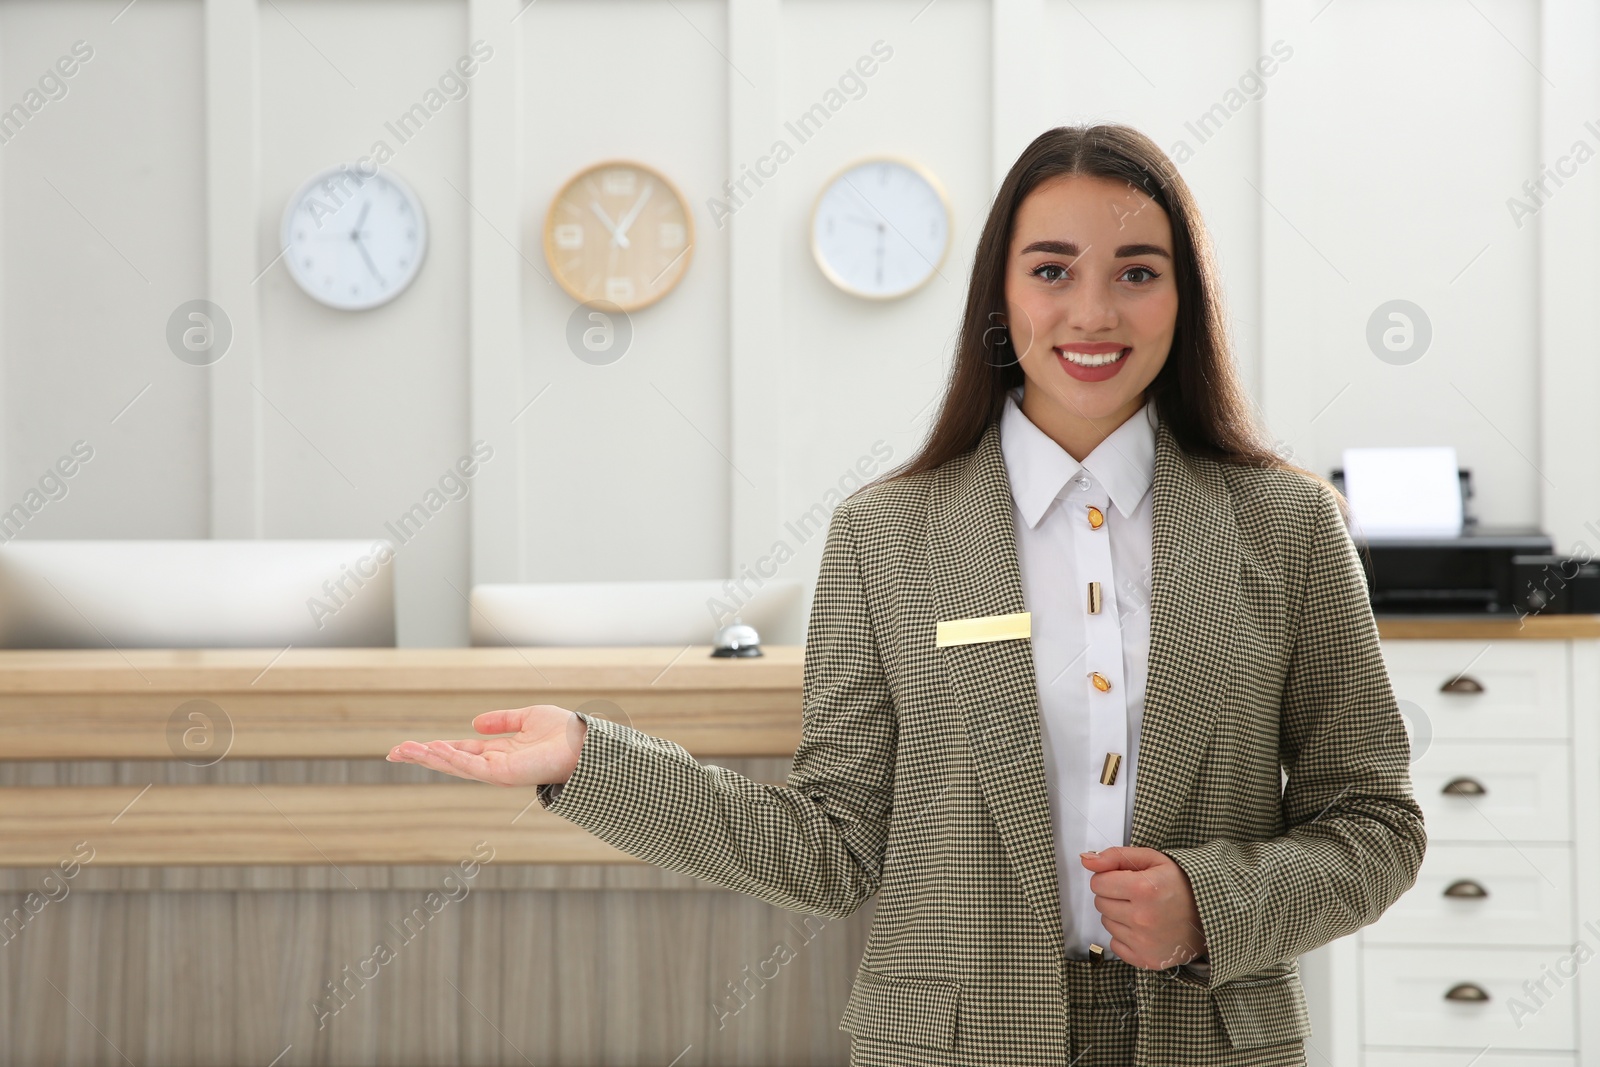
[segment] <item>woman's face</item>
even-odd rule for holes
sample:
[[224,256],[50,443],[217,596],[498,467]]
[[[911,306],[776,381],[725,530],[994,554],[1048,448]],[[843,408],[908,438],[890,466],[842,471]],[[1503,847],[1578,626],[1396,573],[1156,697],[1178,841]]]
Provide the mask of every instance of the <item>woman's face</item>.
[[1006,324],[1025,376],[1025,414],[1096,443],[1138,410],[1148,387],[1167,359],[1175,328],[1178,297],[1173,271],[1171,226],[1165,211],[1141,191],[1119,180],[1069,174],[1040,184],[1026,197],[1016,213],[1005,280]]

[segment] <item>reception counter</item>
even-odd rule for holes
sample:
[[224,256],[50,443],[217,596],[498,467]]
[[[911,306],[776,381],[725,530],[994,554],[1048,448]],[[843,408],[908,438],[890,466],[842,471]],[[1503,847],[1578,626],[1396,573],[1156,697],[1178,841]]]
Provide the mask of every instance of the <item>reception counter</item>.
[[800,735],[801,649],[771,646],[760,659],[711,659],[709,647],[623,649],[427,649],[0,652],[0,990],[0,1065],[139,1063],[140,1067],[325,1064],[845,1064],[849,1038],[836,1028],[864,945],[873,905],[844,920],[796,914],[633,860],[535,804],[534,790],[487,787],[382,758],[399,740],[470,737],[472,716],[490,710],[548,702],[629,723],[760,781],[784,782]]
[[[783,783],[800,734],[802,650],[771,646],[760,659],[711,659],[708,647],[615,649],[427,649],[0,652],[0,989],[0,1065],[137,1063],[142,1067],[325,1064],[845,1064],[849,1039],[836,1029],[866,938],[873,902],[843,921],[798,915],[634,860],[541,809],[531,789],[498,789],[383,760],[399,740],[468,737],[475,713],[545,702],[620,720],[760,781]],[[1550,617],[1525,620],[1395,619],[1381,622],[1382,637],[1464,640],[1600,637],[1600,618]]]
[[[801,649],[776,646],[757,659],[711,659],[709,646],[684,649],[381,649],[0,652],[0,733],[5,761],[37,761],[33,767],[7,762],[0,778],[0,866],[45,866],[57,861],[61,840],[80,838],[118,816],[94,861],[97,866],[404,864],[453,863],[468,843],[495,827],[496,864],[632,864],[637,862],[530,803],[534,791],[490,788],[382,760],[400,740],[472,737],[471,718],[482,711],[544,703],[583,709],[682,744],[698,757],[753,758],[766,777],[781,782],[800,736]],[[151,787],[139,797],[88,764],[136,762],[127,783]]]

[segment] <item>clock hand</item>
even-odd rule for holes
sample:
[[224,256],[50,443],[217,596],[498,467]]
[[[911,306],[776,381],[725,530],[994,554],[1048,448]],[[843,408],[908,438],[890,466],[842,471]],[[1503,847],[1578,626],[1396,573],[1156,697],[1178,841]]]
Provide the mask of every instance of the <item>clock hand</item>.
[[625,234],[619,232],[618,227],[609,218],[597,201],[591,201],[591,208],[609,230],[612,236],[612,245],[629,246]]
[[643,192],[638,200],[628,214],[621,219],[618,224],[618,228],[624,236],[653,191],[654,185],[648,185]]
[[376,266],[364,244],[360,239],[358,235],[351,235],[353,240],[374,277],[381,284],[386,284],[384,280],[377,270]]
[[352,232],[352,238],[360,233],[363,224],[371,207],[371,200],[365,202],[354,228]]

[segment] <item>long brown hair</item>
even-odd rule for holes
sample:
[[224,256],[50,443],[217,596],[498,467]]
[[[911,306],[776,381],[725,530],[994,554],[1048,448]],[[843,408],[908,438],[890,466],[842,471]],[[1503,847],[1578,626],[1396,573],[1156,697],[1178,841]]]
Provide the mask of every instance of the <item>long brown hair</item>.
[[1143,192],[1166,212],[1171,224],[1178,309],[1171,351],[1147,393],[1184,452],[1251,466],[1294,469],[1328,485],[1325,479],[1285,461],[1272,447],[1257,422],[1228,345],[1224,304],[1211,242],[1191,192],[1171,160],[1148,136],[1125,124],[1058,126],[1039,135],[1014,163],[996,195],[976,249],[954,361],[942,402],[929,434],[916,454],[871,484],[931,470],[971,450],[1003,412],[1007,391],[1025,380],[1009,331],[996,329],[996,314],[1005,311],[1005,278],[1015,216],[1024,199],[1043,182],[1066,175],[1083,175],[1123,181]]

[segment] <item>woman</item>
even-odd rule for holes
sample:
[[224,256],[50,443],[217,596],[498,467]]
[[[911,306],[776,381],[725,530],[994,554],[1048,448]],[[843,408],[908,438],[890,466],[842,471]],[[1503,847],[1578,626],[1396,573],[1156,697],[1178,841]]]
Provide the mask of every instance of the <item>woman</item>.
[[610,721],[544,705],[475,718],[478,733],[513,737],[397,745],[389,757],[504,786],[539,784],[541,803],[628,853],[791,909],[844,917],[875,892],[879,903],[842,1026],[853,1034],[852,1064],[1303,1065],[1310,1028],[1296,957],[1375,920],[1415,879],[1427,840],[1408,776],[1409,751],[1339,496],[1319,478],[1283,462],[1262,442],[1228,351],[1216,269],[1193,197],[1168,157],[1137,130],[1112,125],[1050,129],[1027,148],[1001,185],[977,248],[958,352],[938,420],[918,455],[834,510],[806,636],[802,737],[787,786],[766,785],[697,761],[681,747]]

